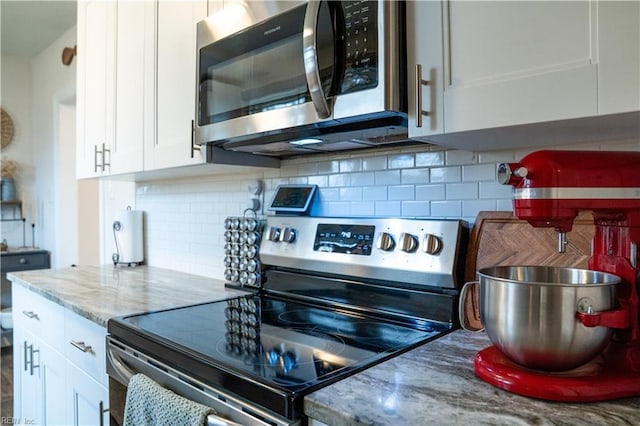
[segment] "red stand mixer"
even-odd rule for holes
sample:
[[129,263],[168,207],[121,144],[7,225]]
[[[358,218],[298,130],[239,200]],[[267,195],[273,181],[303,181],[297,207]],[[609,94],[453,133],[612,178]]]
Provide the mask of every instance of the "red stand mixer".
[[588,262],[588,269],[614,274],[621,278],[617,293],[618,309],[594,314],[576,312],[576,320],[588,327],[608,327],[615,330],[609,344],[597,358],[574,370],[556,373],[528,369],[510,360],[494,345],[477,353],[474,363],[476,373],[482,380],[507,391],[536,398],[559,401],[583,402],[607,400],[640,395],[640,318],[639,297],[640,275],[638,248],[640,241],[640,152],[570,151],[549,151],[532,152],[517,163],[503,163],[498,166],[498,178],[500,183],[514,186],[514,212],[517,217],[527,221],[534,227],[552,227],[558,231],[558,250],[564,253],[567,232],[571,231],[574,220],[580,210],[592,210],[595,227],[592,254]]

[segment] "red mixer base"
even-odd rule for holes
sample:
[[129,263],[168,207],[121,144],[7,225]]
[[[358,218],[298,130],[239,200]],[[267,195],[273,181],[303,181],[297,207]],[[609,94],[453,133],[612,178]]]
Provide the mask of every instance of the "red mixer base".
[[601,401],[636,396],[640,396],[640,374],[624,369],[618,369],[614,366],[605,366],[594,361],[570,372],[552,373],[544,373],[527,369],[511,361],[495,345],[481,350],[474,359],[475,374],[481,379],[499,388],[517,394],[540,399],[567,402],[588,402]]

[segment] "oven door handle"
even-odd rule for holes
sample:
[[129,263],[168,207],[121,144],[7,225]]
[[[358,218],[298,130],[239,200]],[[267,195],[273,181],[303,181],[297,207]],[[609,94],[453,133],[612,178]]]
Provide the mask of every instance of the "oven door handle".
[[119,355],[115,353],[114,348],[107,344],[106,358],[107,356],[107,364],[113,367],[113,371],[109,371],[109,375],[113,376],[115,373],[116,377],[112,377],[127,387],[129,381],[136,373],[135,371],[129,368],[125,362]]
[[320,5],[321,1],[309,1],[306,9],[303,28],[303,59],[307,83],[311,99],[319,118],[330,118],[331,112],[324,93],[320,76],[319,71],[317,48],[317,37],[316,30],[319,17]]
[[[107,363],[114,369],[109,371],[109,376],[110,376],[124,385],[127,386],[130,380],[136,372],[127,366],[126,362],[119,356],[111,345],[107,344]],[[242,424],[231,421],[214,414],[208,414],[206,421],[206,426],[242,426]],[[169,375],[168,371],[163,373]]]

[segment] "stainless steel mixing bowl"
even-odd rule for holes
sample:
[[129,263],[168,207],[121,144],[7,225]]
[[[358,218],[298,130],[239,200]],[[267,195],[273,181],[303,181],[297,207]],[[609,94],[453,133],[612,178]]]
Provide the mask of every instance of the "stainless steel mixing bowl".
[[616,289],[621,279],[615,275],[602,272],[580,269],[537,266],[500,266],[479,270],[479,307],[482,323],[491,341],[508,357],[517,363],[529,368],[546,371],[559,371],[568,370],[586,363],[602,351],[611,338],[612,329],[600,326],[587,328],[576,317],[576,313],[591,311],[595,313],[616,308]]

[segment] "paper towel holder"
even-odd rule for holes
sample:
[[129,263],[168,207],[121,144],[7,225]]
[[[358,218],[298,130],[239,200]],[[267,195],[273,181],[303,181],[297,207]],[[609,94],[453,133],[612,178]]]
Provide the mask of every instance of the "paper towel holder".
[[[112,254],[112,260],[115,267],[119,264],[130,266],[136,266],[142,264],[144,260],[142,254],[140,254],[140,259],[122,259],[122,256],[118,239],[118,232],[123,230],[123,225],[121,221],[116,218],[112,225],[114,235],[114,239],[116,250],[116,252]],[[132,209],[131,206],[127,206],[126,211],[131,213]],[[129,220],[125,220],[128,224],[131,228],[131,224]],[[140,216],[140,226],[142,226],[142,219]],[[142,244],[141,240],[139,244]]]

